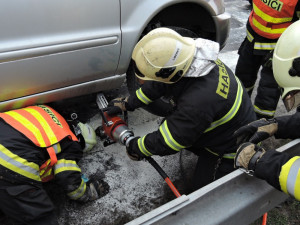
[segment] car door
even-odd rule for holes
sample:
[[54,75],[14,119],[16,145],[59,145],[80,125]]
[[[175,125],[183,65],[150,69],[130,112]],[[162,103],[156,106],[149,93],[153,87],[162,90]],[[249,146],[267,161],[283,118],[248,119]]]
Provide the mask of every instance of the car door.
[[1,78],[0,87],[0,101],[7,100],[39,93],[99,79],[114,75],[118,63],[121,43],[120,40],[121,33],[120,28],[120,11],[119,0],[53,0],[49,1],[31,0],[10,0],[0,2],[0,74]]

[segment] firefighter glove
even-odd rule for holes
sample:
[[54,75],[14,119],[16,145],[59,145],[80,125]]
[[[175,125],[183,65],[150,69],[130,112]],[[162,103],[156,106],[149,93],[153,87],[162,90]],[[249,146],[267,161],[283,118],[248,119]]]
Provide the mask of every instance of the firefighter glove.
[[270,137],[276,133],[278,129],[278,124],[276,120],[274,119],[268,119],[262,118],[264,119],[257,120],[250,123],[240,128],[236,131],[235,132],[233,136],[237,139],[237,145],[239,145],[245,142],[251,142],[255,144],[256,144]]
[[139,161],[143,159],[144,157],[142,153],[140,151],[138,146],[137,141],[140,137],[136,137],[130,141],[128,147],[126,147],[127,154],[130,159],[135,161]]
[[299,76],[300,78],[300,57],[296,58],[293,60],[292,66],[289,71],[289,74],[294,77],[295,76]]
[[126,106],[127,104],[128,106],[128,97],[120,97],[122,98],[117,98],[110,101],[106,109],[108,115],[110,116],[120,114],[122,114],[122,112],[127,111]]
[[88,197],[89,195],[89,200],[92,201],[100,198],[107,194],[108,186],[108,184],[106,182],[102,181],[100,181],[92,179],[93,180],[90,180],[86,183],[87,187]]
[[255,169],[257,163],[266,151],[264,149],[257,145],[249,142],[247,142],[241,145],[240,145],[237,151],[236,155],[234,159],[234,167],[237,168],[241,168],[245,169],[247,173],[252,174],[254,173]]

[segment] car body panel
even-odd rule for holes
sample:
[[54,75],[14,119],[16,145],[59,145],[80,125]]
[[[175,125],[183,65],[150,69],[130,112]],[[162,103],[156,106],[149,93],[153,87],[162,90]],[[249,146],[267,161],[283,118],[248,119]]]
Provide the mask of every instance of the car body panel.
[[[137,42],[146,31],[152,23],[164,21],[165,25],[181,26],[185,27],[192,23],[212,33],[212,39],[219,42],[223,46],[226,42],[229,31],[229,22],[230,16],[226,14],[222,0],[139,0],[66,0],[62,1],[56,0],[45,2],[34,0],[21,1],[17,0],[0,2],[0,27],[1,31],[0,40],[0,72],[1,76],[0,93],[0,111],[7,110],[18,107],[23,107],[29,104],[44,103],[105,90],[116,88],[125,80],[125,74],[130,63],[132,50]],[[205,13],[206,17],[200,16]]]
[[[126,45],[123,44],[121,53],[120,62],[118,69],[120,73],[124,70],[123,66],[127,67],[129,63],[131,54],[134,47],[141,35],[143,31],[151,20],[160,12],[168,7],[176,5],[180,5],[186,3],[198,5],[205,9],[211,16],[220,32],[218,32],[215,41],[221,43],[223,49],[225,45],[228,37],[228,32],[230,28],[230,14],[226,13],[225,10],[224,5],[222,0],[207,1],[191,0],[161,0],[157,1],[149,0],[143,0],[142,2],[139,0],[131,0],[131,4],[129,4],[125,1],[121,1],[121,15],[122,39],[122,43],[126,43]],[[199,21],[200,24],[204,22]],[[145,11],[144,9],[148,9]]]
[[[120,9],[118,0],[112,0],[108,1],[104,0],[85,0],[85,5],[80,1],[67,0],[63,1],[55,0],[50,2],[32,1],[19,1],[13,0],[5,3],[6,8],[1,7],[1,11],[2,19],[6,15],[5,20],[1,19],[0,29],[6,31],[0,37],[0,58],[1,90],[0,101],[17,98],[41,92],[69,86],[102,78],[113,75],[117,67],[118,63],[121,43],[120,40],[121,35],[120,26]],[[12,19],[6,11],[16,12]],[[29,26],[20,26],[21,23],[27,24]],[[34,8],[36,13],[30,13]],[[106,8],[110,9],[109,13]],[[102,7],[105,3],[106,7]]]

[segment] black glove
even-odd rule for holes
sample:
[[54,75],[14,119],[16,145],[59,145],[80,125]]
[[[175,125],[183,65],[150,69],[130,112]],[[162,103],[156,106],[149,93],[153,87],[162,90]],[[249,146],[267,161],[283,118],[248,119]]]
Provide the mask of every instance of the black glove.
[[253,173],[255,170],[257,162],[259,161],[262,156],[266,151],[262,148],[259,146],[249,142],[247,142],[243,144],[238,148],[236,155],[234,159],[234,167],[237,168],[241,168],[245,169],[247,173],[253,174]]
[[143,159],[144,158],[146,157],[144,156],[143,155],[140,151],[138,147],[137,140],[141,137],[136,137],[130,141],[128,147],[126,147],[127,154],[130,159],[135,161],[139,161]]
[[110,101],[106,109],[105,110],[109,116],[120,114],[122,114],[123,111],[127,111],[126,106],[128,103],[128,97],[123,97],[121,98],[117,98]]
[[236,131],[234,133],[233,137],[237,139],[237,145],[239,145],[245,142],[251,142],[255,144],[256,144],[268,138],[276,133],[278,129],[278,124],[276,120],[275,119],[271,119],[267,120],[265,118],[258,120],[257,120],[246,125],[240,128]]
[[289,71],[289,74],[294,77],[295,76],[296,76],[300,77],[300,57],[296,58],[293,60],[292,66]]

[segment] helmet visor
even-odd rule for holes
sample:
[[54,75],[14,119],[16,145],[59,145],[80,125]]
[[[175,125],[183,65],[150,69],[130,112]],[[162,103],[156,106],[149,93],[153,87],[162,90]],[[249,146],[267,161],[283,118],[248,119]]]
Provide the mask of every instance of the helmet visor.
[[297,107],[300,105],[300,90],[298,90],[296,91],[289,92],[284,98],[283,101],[286,108],[288,112]]

